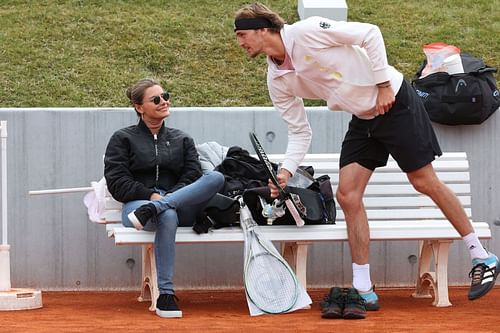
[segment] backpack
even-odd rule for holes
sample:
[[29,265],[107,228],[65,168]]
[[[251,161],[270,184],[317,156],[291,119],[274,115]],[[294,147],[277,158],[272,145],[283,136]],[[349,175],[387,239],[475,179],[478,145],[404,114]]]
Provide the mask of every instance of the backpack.
[[418,95],[422,100],[430,119],[436,123],[448,125],[481,124],[500,107],[500,96],[493,73],[498,69],[484,65],[483,60],[463,51],[460,55],[465,73],[451,75],[445,72],[436,72],[420,78],[422,72],[428,61],[424,60],[412,81],[412,85]]

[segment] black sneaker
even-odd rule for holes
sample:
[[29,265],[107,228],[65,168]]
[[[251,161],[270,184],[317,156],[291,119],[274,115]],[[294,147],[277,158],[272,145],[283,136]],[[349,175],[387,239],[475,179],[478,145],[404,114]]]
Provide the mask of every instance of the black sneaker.
[[139,207],[139,208],[132,212],[128,214],[128,217],[131,222],[137,230],[142,230],[146,224],[149,220],[157,215],[156,207],[151,203],[149,203]]
[[325,296],[323,300],[320,304],[321,310],[321,317],[329,319],[339,318],[343,318],[344,304],[344,294],[341,288],[334,287],[330,289],[329,293]]
[[182,312],[177,305],[175,301],[179,299],[175,295],[167,294],[162,294],[157,298],[156,309],[156,314],[163,318],[182,318]]
[[343,319],[364,319],[366,316],[365,300],[359,295],[358,291],[354,288],[349,288],[346,294],[343,315]]
[[499,260],[495,254],[491,253],[487,253],[489,254],[488,258],[484,259],[473,259],[473,267],[468,276],[473,279],[469,291],[468,296],[469,300],[477,299],[485,295],[492,289],[495,284],[495,280],[499,273]]

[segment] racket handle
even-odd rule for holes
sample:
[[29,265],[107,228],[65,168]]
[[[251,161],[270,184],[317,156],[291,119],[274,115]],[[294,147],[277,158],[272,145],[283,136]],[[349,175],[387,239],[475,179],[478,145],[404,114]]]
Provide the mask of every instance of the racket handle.
[[250,211],[247,207],[241,207],[240,210],[240,216],[241,220],[252,220],[253,218]]
[[300,227],[304,226],[305,222],[304,221],[301,217],[299,213],[294,205],[291,201],[292,200],[288,199],[284,201],[288,209],[295,221],[297,226]]

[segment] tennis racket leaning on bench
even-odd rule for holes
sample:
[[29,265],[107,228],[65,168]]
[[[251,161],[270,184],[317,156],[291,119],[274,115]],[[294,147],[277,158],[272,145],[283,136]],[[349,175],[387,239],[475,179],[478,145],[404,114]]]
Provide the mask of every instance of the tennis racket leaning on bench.
[[265,167],[267,175],[273,184],[278,188],[279,192],[279,200],[283,200],[285,204],[296,223],[299,228],[305,224],[303,219],[306,215],[306,207],[301,203],[300,198],[297,194],[291,193],[284,188],[280,187],[276,173],[273,168],[272,165],[267,156],[255,133],[251,132],[249,134],[251,142],[260,160]]
[[252,304],[259,310],[265,313],[276,314],[287,312],[293,309],[297,302],[301,289],[296,278],[295,274],[289,265],[282,257],[272,243],[272,242],[262,237],[258,232],[259,228],[253,219],[250,211],[244,203],[240,198],[240,224],[244,233],[245,250],[244,271],[244,284],[251,315],[263,314],[252,308]]

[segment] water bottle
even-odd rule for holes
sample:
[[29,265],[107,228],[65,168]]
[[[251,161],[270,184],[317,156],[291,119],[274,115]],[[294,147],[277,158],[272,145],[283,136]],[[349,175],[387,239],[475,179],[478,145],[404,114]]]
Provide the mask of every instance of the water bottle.
[[292,177],[288,180],[288,184],[286,185],[301,188],[307,188],[314,182],[314,178],[308,173],[302,169],[298,168]]

